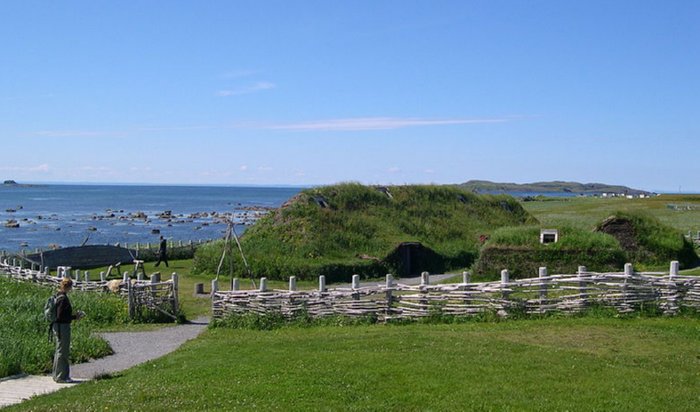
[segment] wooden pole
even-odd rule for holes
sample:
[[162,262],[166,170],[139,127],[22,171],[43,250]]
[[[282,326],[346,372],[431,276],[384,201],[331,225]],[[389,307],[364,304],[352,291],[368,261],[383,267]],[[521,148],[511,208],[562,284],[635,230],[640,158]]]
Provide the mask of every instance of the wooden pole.
[[179,288],[178,274],[174,272],[173,271],[171,278],[173,285],[173,312],[176,317],[179,310],[179,300],[178,296]]
[[548,282],[544,279],[548,277],[548,272],[546,267],[539,267],[538,274],[541,284],[540,283],[539,293],[540,305],[544,304],[547,299],[548,289]]
[[386,288],[385,296],[386,302],[386,315],[389,316],[392,314],[393,295],[394,281],[392,274],[386,274],[385,286]]

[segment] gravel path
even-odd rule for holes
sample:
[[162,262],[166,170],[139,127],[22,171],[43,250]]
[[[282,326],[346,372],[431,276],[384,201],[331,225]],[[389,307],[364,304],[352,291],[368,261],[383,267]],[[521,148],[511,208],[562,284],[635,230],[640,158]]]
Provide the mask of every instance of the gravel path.
[[73,379],[82,380],[93,379],[104,374],[119,372],[144,362],[158,358],[175,350],[185,342],[198,336],[208,325],[208,318],[203,317],[186,324],[163,328],[155,331],[105,333],[99,334],[108,341],[115,354],[103,358],[90,361],[90,362],[71,366],[71,375]]
[[[407,277],[398,279],[394,279],[394,283],[397,283],[407,285],[419,285],[421,282],[421,277],[420,276],[416,277]],[[429,280],[431,285],[437,284],[443,280],[451,278],[460,275],[456,274],[438,274],[436,275],[430,275]],[[373,282],[361,281],[360,285],[361,287],[372,286],[384,286],[386,281],[377,282]],[[350,282],[346,284],[333,284],[328,286],[329,288],[338,287],[344,288],[353,286]]]
[[[115,354],[106,357],[81,364],[71,365],[71,377],[78,382],[94,379],[101,375],[119,372],[144,362],[158,358],[175,350],[185,342],[196,337],[207,328],[209,317],[201,317],[187,324],[168,327],[152,331],[104,333],[100,335],[108,341]],[[32,396],[49,393],[69,387],[75,384],[56,384],[50,376],[17,375],[0,380],[0,408],[21,402]]]

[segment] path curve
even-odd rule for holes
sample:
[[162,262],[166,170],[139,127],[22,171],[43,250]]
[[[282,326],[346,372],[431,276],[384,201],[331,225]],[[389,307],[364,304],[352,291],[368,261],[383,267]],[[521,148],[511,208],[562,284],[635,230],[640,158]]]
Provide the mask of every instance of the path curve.
[[[86,363],[71,365],[71,377],[78,382],[94,379],[102,375],[120,372],[147,361],[161,357],[175,350],[188,340],[195,338],[207,328],[209,317],[200,317],[186,324],[161,328],[153,331],[137,332],[125,332],[103,333],[99,334],[112,346],[114,354],[103,358],[93,360]],[[56,384],[50,376],[17,375],[0,380],[0,408],[21,402],[32,396],[49,393],[68,387],[74,386],[74,384]]]

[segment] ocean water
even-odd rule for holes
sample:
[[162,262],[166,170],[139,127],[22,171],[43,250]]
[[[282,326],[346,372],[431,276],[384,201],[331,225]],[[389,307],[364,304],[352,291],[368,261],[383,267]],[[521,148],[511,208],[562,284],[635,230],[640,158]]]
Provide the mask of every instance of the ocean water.
[[[237,223],[236,232],[241,234],[257,214],[252,208],[276,208],[302,190],[301,188],[249,187],[124,186],[102,185],[49,185],[15,186],[0,185],[0,250],[15,252],[24,249],[31,252],[37,249],[46,249],[53,244],[63,247],[81,245],[87,238],[87,244],[126,244],[156,242],[161,235],[172,241],[193,241],[222,238],[228,225],[210,216],[212,212],[219,214],[230,213]],[[11,218],[19,223],[19,228],[9,228],[4,225]],[[136,219],[129,216],[142,211],[148,219]],[[169,220],[158,216],[166,211],[172,211],[172,216]],[[160,235],[153,232],[160,231]]]

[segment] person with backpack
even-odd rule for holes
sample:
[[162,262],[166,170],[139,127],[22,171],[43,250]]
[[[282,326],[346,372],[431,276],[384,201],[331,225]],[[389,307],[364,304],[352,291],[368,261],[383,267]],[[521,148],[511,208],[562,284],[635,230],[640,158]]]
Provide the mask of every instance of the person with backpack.
[[58,383],[71,383],[75,382],[70,378],[70,362],[71,324],[73,320],[78,320],[84,317],[84,312],[78,310],[74,315],[71,303],[68,297],[68,293],[72,290],[73,282],[71,278],[65,277],[60,281],[59,292],[54,296],[55,314],[55,318],[51,325],[56,339],[56,347],[53,364],[53,380]]

